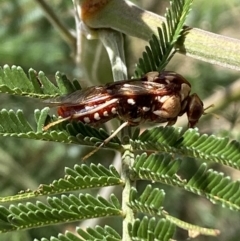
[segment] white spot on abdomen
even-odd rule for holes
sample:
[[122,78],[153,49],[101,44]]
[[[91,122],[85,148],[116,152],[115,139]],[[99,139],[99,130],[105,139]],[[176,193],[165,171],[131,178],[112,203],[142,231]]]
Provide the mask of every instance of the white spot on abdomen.
[[148,107],[144,107],[146,106],[142,107],[142,110],[145,112],[149,111],[151,109]]
[[94,119],[96,120],[100,120],[101,119],[99,115],[100,114],[96,112],[94,115]]
[[136,103],[134,100],[135,99],[129,98],[127,101],[128,104],[133,105]]
[[105,111],[103,112],[103,116],[108,117],[108,113],[109,112]]
[[83,119],[85,123],[90,123],[90,118],[88,117],[84,117]]
[[114,106],[111,110],[112,114],[116,114],[117,112],[115,107]]

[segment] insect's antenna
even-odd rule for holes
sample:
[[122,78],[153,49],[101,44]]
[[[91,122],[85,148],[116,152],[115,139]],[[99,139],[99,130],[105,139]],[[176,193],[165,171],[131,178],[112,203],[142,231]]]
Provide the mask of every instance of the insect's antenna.
[[82,160],[84,161],[94,154],[95,153],[102,147],[106,144],[113,138],[125,127],[129,125],[129,122],[124,122],[106,139],[97,147],[92,151],[83,157]]
[[71,119],[71,116],[65,118],[63,118],[56,121],[52,122],[47,125],[43,127],[43,131],[45,131],[49,129],[49,128],[58,124],[67,120]]
[[204,114],[203,112],[204,115],[207,114],[205,111],[215,106],[213,105],[215,104],[212,104],[208,106],[209,107],[204,108]]
[[215,117],[215,118],[220,119],[219,115],[218,115],[214,113],[210,113],[204,112],[208,109],[214,107],[214,104],[212,104],[210,105],[204,109],[204,111],[203,115],[205,115],[209,114]]

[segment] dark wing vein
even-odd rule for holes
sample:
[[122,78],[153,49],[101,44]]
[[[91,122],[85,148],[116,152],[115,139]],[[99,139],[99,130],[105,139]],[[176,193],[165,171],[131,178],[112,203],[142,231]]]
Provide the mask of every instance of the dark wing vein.
[[44,101],[46,103],[50,105],[51,106],[76,106],[85,105],[91,102],[97,101],[104,100],[109,98],[109,94],[107,92],[105,87],[101,86],[96,86],[98,87],[93,86],[86,89],[80,90],[78,90],[72,93],[54,98],[49,99]]
[[111,85],[112,95],[113,98],[124,96],[131,96],[150,95],[160,95],[160,96],[168,94],[172,92],[172,90],[165,85],[167,84],[163,84],[155,82],[139,80],[132,80],[134,81],[129,81],[123,84],[120,84],[116,83],[115,85]]
[[123,97],[131,96],[150,95],[157,95],[162,96],[168,94],[172,92],[171,88],[168,88],[166,84],[159,83],[152,81],[147,81],[137,79],[127,80],[111,83],[104,86],[93,86],[86,89],[76,91],[72,93],[43,101],[51,106],[73,106],[90,105],[96,103],[102,103],[109,100],[109,99]]

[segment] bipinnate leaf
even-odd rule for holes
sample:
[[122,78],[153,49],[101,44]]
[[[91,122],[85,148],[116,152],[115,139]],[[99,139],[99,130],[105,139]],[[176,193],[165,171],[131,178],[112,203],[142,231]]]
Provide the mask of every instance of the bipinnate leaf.
[[[148,185],[143,192],[138,198],[138,195],[137,190],[134,188],[131,189],[130,203],[129,204],[135,212],[140,212],[153,216],[157,217],[155,216],[163,217],[167,220],[173,225],[175,225],[181,228],[189,231],[189,233],[193,233],[197,236],[200,234],[211,236],[216,236],[219,234],[219,230],[214,229],[210,229],[202,227],[185,222],[168,214],[169,213],[164,210],[163,209],[163,203],[165,195],[164,191],[157,188],[152,188],[152,186]],[[146,222],[143,217],[142,223],[143,226],[145,221]],[[166,221],[163,218],[162,220]],[[145,239],[148,240],[150,239]]]
[[49,195],[56,194],[85,189],[94,188],[98,188],[108,186],[118,185],[122,185],[123,183],[120,175],[113,166],[107,168],[100,164],[96,165],[92,163],[89,167],[85,164],[80,165],[75,165],[73,169],[66,167],[65,174],[64,178],[59,178],[61,179],[55,180],[49,184],[41,184],[37,190],[30,190],[22,191],[18,194],[13,196],[1,197],[0,199],[0,203],[8,203],[14,201],[20,201],[31,198],[39,196]]
[[16,95],[32,97],[37,98],[48,98],[72,92],[78,89],[80,89],[80,85],[75,82],[70,82],[65,75],[61,75],[58,71],[55,76],[58,86],[55,86],[45,75],[41,70],[38,74],[35,70],[31,69],[28,72],[28,76],[26,75],[21,67],[12,66],[11,68],[6,64],[2,69],[0,66],[0,93],[6,93]]
[[151,240],[170,240],[172,239],[175,232],[175,225],[170,222],[169,221],[164,219],[158,220],[155,217],[149,218],[145,216],[142,220],[138,219],[135,220],[134,223],[129,223],[128,229],[132,240],[146,241]]
[[185,189],[202,196],[204,196],[214,203],[220,204],[224,207],[239,211],[240,209],[240,182],[231,180],[230,176],[225,176],[224,174],[208,168],[206,163],[203,163],[198,170],[192,177],[184,187]]
[[[3,109],[0,112],[0,136],[8,136],[39,140],[52,141],[58,142],[79,144],[92,146],[100,144],[105,140],[108,136],[107,132],[102,129],[97,130],[97,129],[85,124],[80,122],[64,123],[57,125],[50,129],[46,131],[42,129],[47,118],[51,118],[48,115],[49,109],[48,107],[41,110],[36,110],[35,112],[36,128],[32,127],[25,117],[21,110],[16,111]],[[116,137],[109,142],[106,146],[115,149],[121,149],[120,140]]]
[[178,39],[182,34],[186,18],[190,10],[193,0],[174,0],[170,2],[171,6],[170,7],[165,15],[166,19],[166,22],[163,22],[161,28],[158,28],[158,36],[153,35],[149,42],[149,46],[146,47],[136,67],[135,77],[140,77],[148,72],[153,71],[157,71],[159,72],[163,70],[174,54],[174,48],[176,43]]
[[143,192],[139,198],[137,195],[137,190],[134,188],[131,189],[130,197],[130,201],[129,204],[135,212],[140,212],[151,215],[157,215],[161,216],[162,208],[165,196],[165,192],[156,188],[153,189],[151,185],[148,185]]
[[[41,111],[37,110],[35,112],[35,119],[37,123],[37,127],[36,130],[31,126],[25,118],[21,110],[15,111],[3,109],[0,112],[0,135],[6,136],[10,136],[33,139],[69,143],[73,143],[93,146],[95,144],[97,145],[102,143],[108,136],[108,135],[103,129],[97,130],[96,129],[81,123],[67,122],[56,125],[47,131],[43,131],[44,126],[51,121],[56,120],[56,117],[50,117],[48,114],[50,108],[45,108]],[[55,78],[56,78],[57,86],[56,86],[47,78],[43,72],[38,73],[30,68],[29,73],[29,78],[24,72],[21,67],[12,66],[11,68],[6,65],[2,68],[0,68],[0,92],[17,95],[44,99],[72,92],[81,88],[78,81],[70,82],[65,75],[63,75],[57,72]],[[113,143],[120,143],[119,139],[116,137],[109,142],[107,146],[119,150],[120,146]]]
[[181,164],[181,160],[179,159],[175,159],[173,160],[172,156],[166,153],[164,154],[152,154],[148,156],[147,156],[146,152],[141,155],[136,157],[136,158],[132,167],[130,168],[132,172],[132,176],[134,180],[140,179],[149,180],[157,182],[161,182],[170,185],[182,187],[186,182],[186,180],[181,180],[177,174]]
[[[192,176],[188,181],[184,179],[180,179],[177,173],[180,167],[179,165],[182,161],[171,159],[171,156],[167,156],[163,154],[158,155],[154,154],[150,155],[147,158],[146,154],[141,154],[143,155],[137,157],[135,162],[131,170],[133,171],[132,176],[135,179],[142,179],[149,180],[183,188],[191,192],[207,198],[212,202],[234,210],[240,210],[240,182],[231,180],[230,176],[225,176],[224,174],[208,168],[206,163],[203,163],[199,168]],[[143,208],[147,208],[146,203],[144,203]],[[153,202],[149,206],[153,207]],[[147,198],[150,194],[148,191]],[[157,197],[156,193],[153,197]],[[157,203],[160,203],[159,199]]]
[[71,222],[89,218],[103,217],[110,216],[120,216],[122,215],[119,202],[116,202],[117,198],[112,195],[111,199],[115,201],[108,201],[103,198],[99,196],[96,198],[88,194],[85,195],[81,194],[78,196],[72,194],[68,195],[62,195],[61,198],[53,197],[48,197],[47,204],[42,202],[38,201],[34,204],[29,202],[25,204],[20,203],[16,205],[11,204],[8,208],[0,205],[0,223],[3,223],[0,226],[0,232],[2,233],[17,230],[21,230],[35,227],[39,227],[52,224]]
[[[94,228],[86,228],[86,230],[84,230],[78,227],[76,229],[76,234],[73,233],[68,231],[64,234],[59,234],[58,237],[51,237],[50,239],[44,238],[43,238],[40,240],[39,241],[82,241],[86,240],[93,241],[99,240],[114,241],[120,241],[122,240],[120,235],[112,228],[106,225],[107,226],[101,227],[102,226],[97,226]],[[39,240],[35,239],[35,241],[37,241]]]
[[237,140],[230,141],[229,138],[216,137],[215,135],[200,134],[197,129],[189,129],[185,132],[181,133],[182,128],[164,127],[157,127],[150,130],[146,130],[140,135],[138,140],[132,141],[132,145],[136,150],[141,149],[146,151],[157,152],[164,152],[181,155],[179,157],[189,157],[198,158],[204,161],[208,161],[215,162],[238,169],[240,169],[240,144]]
[[[239,142],[213,136],[199,134],[196,129],[191,129],[183,133],[181,129],[170,127],[160,127],[145,131],[141,135],[137,130],[127,150],[131,155],[122,158],[134,164],[130,167],[130,173],[133,180],[144,179],[179,187],[208,198],[213,202],[239,211],[240,203],[240,189],[239,181],[233,181],[221,173],[209,169],[205,163],[193,174],[189,181],[179,178],[178,173],[186,157],[198,158],[204,161],[215,162],[240,169],[240,147]],[[12,204],[8,206],[0,206],[0,232],[6,232],[44,226],[54,224],[71,222],[89,218],[112,216],[123,216],[120,204],[116,196],[111,195],[109,201],[100,196],[94,197],[88,194],[76,196],[71,194],[58,197],[48,197],[46,202],[26,203]],[[0,135],[59,142],[79,144],[92,146],[101,144],[109,135],[102,129],[97,129],[79,122],[66,122],[53,126],[45,132],[43,128],[49,121],[56,120],[55,116],[49,117],[49,108],[35,111],[36,128],[32,126],[24,116],[22,111],[0,110]],[[175,231],[175,226],[200,234],[216,235],[219,231],[206,229],[189,224],[170,215],[162,209],[165,195],[164,191],[148,185],[140,197],[134,188],[131,189],[129,204],[133,211],[156,216],[152,218],[144,217],[128,224],[128,229],[132,240],[171,240]],[[158,36],[153,36],[137,66],[135,76],[139,77],[151,71],[162,71],[170,60],[175,52],[176,43],[183,34],[184,23],[193,0],[172,0],[171,6],[166,15],[166,21],[158,31]],[[0,199],[0,203],[26,199],[32,197],[63,193],[89,188],[102,187],[112,185],[122,185],[122,180],[114,167],[108,169],[100,165],[93,165],[89,167],[84,164],[71,169],[66,167],[66,176],[49,184],[44,184],[34,191],[29,190],[14,196]],[[43,72],[37,72],[30,69],[27,76],[20,67],[12,66],[4,66],[0,71],[0,92],[17,95],[43,99],[72,92],[81,88],[77,81],[70,82],[65,75],[56,74],[56,85],[49,80]],[[53,237],[50,241],[65,240],[122,240],[113,228],[107,227],[102,228],[98,226],[87,230],[77,229],[79,237],[69,232],[64,235],[60,234],[57,238]],[[126,147],[121,145],[121,141],[116,136],[106,146],[121,151]],[[134,151],[142,153],[135,158]],[[166,219],[156,219],[161,217]]]

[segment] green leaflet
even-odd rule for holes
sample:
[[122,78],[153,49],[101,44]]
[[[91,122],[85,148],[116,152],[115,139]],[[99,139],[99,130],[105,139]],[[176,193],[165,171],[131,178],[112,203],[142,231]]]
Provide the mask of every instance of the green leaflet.
[[61,95],[72,92],[78,89],[80,89],[80,85],[76,81],[70,82],[65,75],[59,73],[61,72],[57,72],[55,77],[57,82],[58,86],[55,86],[46,76],[41,70],[38,74],[34,69],[29,69],[28,76],[26,75],[21,67],[11,66],[5,65],[2,69],[0,66],[0,93],[6,93],[15,95],[31,97],[44,99]]
[[117,185],[121,185],[123,184],[119,174],[113,166],[107,168],[100,164],[96,165],[92,163],[89,167],[85,164],[80,165],[75,165],[73,169],[66,167],[65,174],[64,178],[60,178],[56,180],[49,184],[42,184],[35,190],[29,190],[23,191],[16,195],[0,198],[0,203],[7,203],[19,200],[29,199],[34,197],[50,195],[61,193],[65,193],[67,192],[86,189]]
[[71,194],[69,195],[62,195],[61,198],[53,197],[48,197],[46,205],[38,200],[35,204],[31,203],[12,205],[7,208],[0,205],[0,224],[1,222],[0,229],[1,233],[7,232],[15,230],[26,229],[32,227],[37,227],[51,224],[55,224],[65,222],[70,222],[77,221],[83,219],[89,218],[93,218],[105,216],[117,216],[121,215],[121,210],[119,210],[120,204],[116,202],[116,198],[112,197],[113,203],[112,200],[108,201],[100,197],[96,198],[88,194],[85,195],[81,194],[77,196]]
[[191,8],[191,3],[192,5],[193,0],[183,1],[185,0],[181,0],[177,1],[170,1],[171,6],[167,11],[165,16],[167,21],[163,23],[161,28],[158,28],[158,36],[153,35],[151,40],[149,42],[149,46],[146,47],[136,67],[134,77],[140,77],[148,72],[155,71],[161,72],[166,66],[170,60],[173,56],[176,50],[174,51],[175,45],[179,38],[182,34],[186,18]]
[[171,154],[177,154],[182,156],[186,156],[195,158],[199,158],[205,161],[210,161],[219,163],[236,168],[236,169],[240,169],[240,143],[235,140],[231,141],[227,138],[218,137],[213,135],[200,134],[197,129],[189,129],[185,132],[181,134],[182,128],[164,127],[157,127],[150,130],[146,130],[139,136],[138,140],[136,139],[131,143],[135,150],[139,150],[139,149],[147,151],[165,152]]

